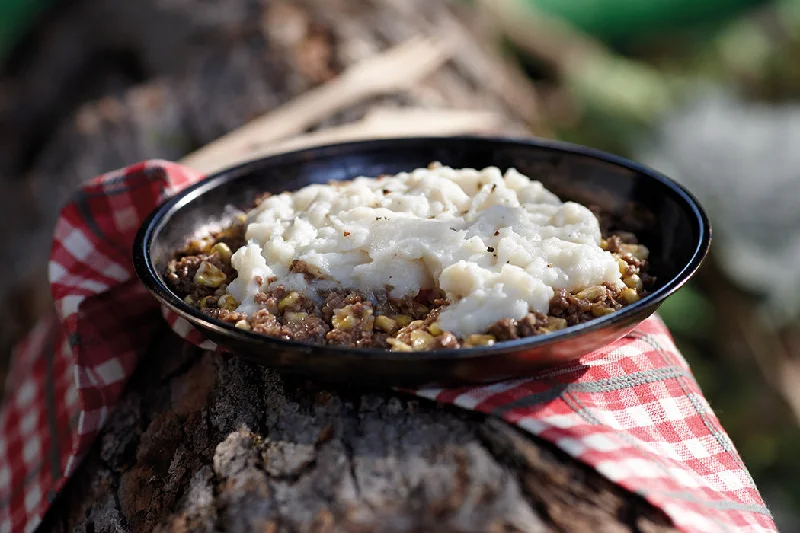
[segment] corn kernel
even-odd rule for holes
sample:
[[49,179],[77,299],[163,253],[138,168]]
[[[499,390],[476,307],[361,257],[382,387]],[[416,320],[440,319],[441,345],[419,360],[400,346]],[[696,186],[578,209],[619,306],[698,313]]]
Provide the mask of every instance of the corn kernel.
[[638,275],[634,274],[632,276],[628,277],[623,280],[626,286],[627,286],[638,291],[642,289],[642,280]]
[[649,256],[649,251],[646,246],[635,244],[624,244],[620,246],[620,251],[623,253],[628,253],[634,257],[640,260],[647,260]]
[[203,285],[207,287],[216,288],[226,281],[226,276],[224,272],[208,261],[204,261],[198,269],[194,277],[194,282]]
[[411,332],[410,337],[411,341],[411,345],[414,350],[422,350],[427,348],[431,346],[435,341],[434,337],[427,332],[421,329],[418,329]]
[[432,335],[437,336],[442,335],[443,331],[439,323],[438,322],[434,322],[428,326],[428,330]]
[[235,310],[239,306],[236,300],[231,294],[226,294],[219,297],[218,302],[218,307],[224,309],[231,310],[231,311]]
[[182,300],[189,305],[195,305],[197,302],[193,296],[192,295],[188,295]]
[[407,344],[395,338],[387,338],[387,342],[391,347],[391,351],[410,352],[414,350]]
[[364,312],[361,317],[360,326],[363,332],[372,332],[374,329],[374,318],[372,314],[372,310],[368,308],[363,310]]
[[466,342],[470,346],[490,346],[494,344],[496,339],[493,335],[485,334],[472,334],[467,337]]
[[211,247],[210,253],[214,254],[215,253],[226,263],[230,261],[232,254],[230,247],[226,244],[222,242],[218,242]]
[[617,259],[618,269],[621,275],[624,275],[627,271],[629,267],[628,263],[618,256]]
[[199,239],[194,239],[190,240],[187,246],[187,251],[189,255],[194,255],[200,253],[207,253],[211,246],[212,241],[208,238],[203,238]]
[[235,327],[239,329],[241,329],[247,331],[251,330],[251,327],[249,323],[245,320],[239,320],[239,321],[235,323]]
[[402,314],[398,315],[394,315],[394,319],[399,327],[404,327],[410,324],[412,320],[410,316]]
[[202,298],[199,302],[198,306],[202,309],[204,309],[212,306],[216,304],[216,302],[217,298],[213,296],[207,296]]
[[547,326],[550,331],[555,331],[566,328],[568,324],[566,319],[562,318],[555,317],[549,316],[548,318],[548,322]]
[[604,287],[600,286],[594,286],[581,290],[575,295],[579,298],[586,299],[591,301],[595,301],[601,299],[606,295],[606,291]]
[[638,293],[632,288],[627,288],[620,292],[621,297],[626,303],[630,304],[634,303],[640,299]]
[[596,317],[601,317],[612,313],[616,310],[611,307],[607,307],[601,304],[594,304],[591,308],[591,313]]
[[608,241],[605,239],[601,239],[600,241],[600,245],[601,249],[606,250],[608,249]]
[[288,322],[299,322],[308,317],[308,314],[304,312],[287,312],[284,316]]
[[352,313],[347,311],[343,309],[339,309],[334,312],[334,316],[332,317],[331,322],[332,326],[336,329],[349,329],[355,326],[356,320]]
[[384,315],[380,315],[375,318],[374,325],[379,329],[387,333],[394,333],[398,327],[398,323],[394,320]]
[[278,309],[281,310],[285,309],[285,308],[293,305],[297,302],[299,298],[299,294],[293,291],[288,295],[281,300],[278,305]]

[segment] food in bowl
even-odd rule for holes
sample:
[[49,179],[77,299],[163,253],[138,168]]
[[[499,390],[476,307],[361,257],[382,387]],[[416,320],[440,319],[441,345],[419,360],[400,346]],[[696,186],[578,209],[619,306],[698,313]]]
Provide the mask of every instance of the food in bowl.
[[653,279],[647,274],[648,249],[627,232],[604,234],[596,213],[584,205],[560,200],[540,183],[512,169],[456,169],[434,163],[427,168],[376,178],[363,178],[308,186],[294,192],[261,196],[249,211],[238,214],[228,227],[191,240],[170,261],[164,276],[169,286],[187,303],[212,317],[255,333],[309,343],[415,351],[476,346],[547,333],[609,314],[644,297]]

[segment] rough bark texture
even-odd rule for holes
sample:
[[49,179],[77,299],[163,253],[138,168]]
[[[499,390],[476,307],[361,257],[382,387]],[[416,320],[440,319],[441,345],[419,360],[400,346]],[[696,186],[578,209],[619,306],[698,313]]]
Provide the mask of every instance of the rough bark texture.
[[[640,498],[625,491],[555,449],[496,420],[384,392],[320,388],[241,361],[202,353],[165,332],[154,344],[96,446],[46,518],[42,530],[65,531],[358,531],[657,531],[670,528],[668,520]],[[0,195],[0,230],[8,237],[0,252],[4,282],[0,297],[28,305],[22,314],[18,303],[3,307],[19,322],[14,330],[6,325],[0,337],[1,349],[48,304],[44,270],[31,271],[30,264],[44,265],[58,206],[81,179],[148,157],[175,159],[336,74],[359,58],[420,32],[464,31],[443,1],[339,0],[183,2],[100,0],[70,3],[43,24],[41,44],[24,50],[6,74],[0,128],[7,134],[16,127],[21,140],[0,147],[0,173],[8,194]],[[531,116],[531,105],[505,91],[480,45],[464,39],[453,61],[418,88],[365,103],[329,119],[319,127],[355,119],[377,103],[493,109],[512,117]],[[106,70],[98,69],[90,53],[110,50],[116,54]],[[86,65],[91,78],[75,77],[77,65]],[[73,87],[71,99],[59,99],[59,88]],[[520,131],[521,120],[509,118],[509,132]],[[78,102],[94,99],[71,113]]]
[[551,447],[496,420],[400,395],[358,390],[332,390],[255,366],[235,357],[222,358],[186,345],[166,331],[136,375],[121,407],[114,414],[99,443],[49,516],[43,530],[83,532],[117,531],[422,532],[663,531],[670,529],[666,518],[643,501]]

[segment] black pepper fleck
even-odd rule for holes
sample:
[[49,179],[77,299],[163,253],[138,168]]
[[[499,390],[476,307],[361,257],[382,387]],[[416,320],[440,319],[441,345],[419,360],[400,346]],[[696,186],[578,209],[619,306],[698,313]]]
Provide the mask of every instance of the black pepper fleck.
[[494,236],[498,236],[499,234],[499,230],[494,232]]
[[350,235],[350,232],[346,231],[342,234],[346,237]]
[[493,252],[495,251],[494,247],[487,247],[487,249],[489,252]]

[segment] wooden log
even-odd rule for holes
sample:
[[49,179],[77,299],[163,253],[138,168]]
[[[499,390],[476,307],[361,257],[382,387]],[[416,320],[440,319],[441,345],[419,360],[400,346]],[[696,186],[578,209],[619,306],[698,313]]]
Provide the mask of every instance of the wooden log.
[[235,357],[219,357],[187,345],[167,330],[154,344],[97,445],[48,516],[42,531],[186,531],[435,532],[670,531],[668,519],[635,495],[624,490],[555,448],[492,418],[397,394],[320,386],[298,379],[288,378]]
[[[492,418],[385,391],[325,387],[249,364],[236,357],[219,357],[187,345],[165,329],[154,342],[94,448],[47,515],[42,531],[211,531],[418,532],[663,531],[673,529],[664,514],[552,446]],[[357,135],[365,127],[386,133],[385,121],[377,128],[375,116],[391,108],[486,110],[465,122],[464,130],[497,131],[499,116],[504,131],[517,134],[539,126],[534,90],[485,43],[473,39],[464,18],[442,0],[370,0],[230,1],[215,11],[204,2],[154,3],[174,17],[176,9],[186,9],[186,21],[210,24],[216,33],[209,46],[194,46],[184,65],[117,96],[110,95],[86,106],[56,130],[22,181],[41,218],[40,224],[16,231],[11,246],[22,256],[0,256],[0,260],[43,263],[57,207],[80,179],[148,157],[177,159],[312,88],[328,82],[357,62],[416,35],[452,39],[446,64],[419,83],[366,96],[300,127],[313,132],[306,140],[285,140],[284,148],[325,138]],[[44,278],[34,276],[30,286],[42,290]],[[393,115],[408,131],[408,115]],[[168,16],[153,7],[151,16]]]

